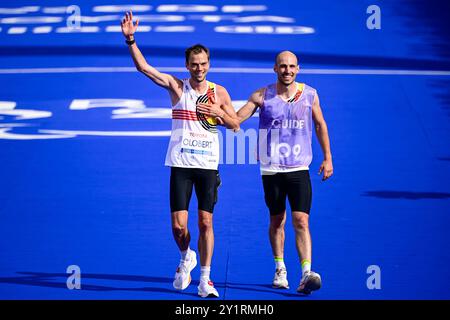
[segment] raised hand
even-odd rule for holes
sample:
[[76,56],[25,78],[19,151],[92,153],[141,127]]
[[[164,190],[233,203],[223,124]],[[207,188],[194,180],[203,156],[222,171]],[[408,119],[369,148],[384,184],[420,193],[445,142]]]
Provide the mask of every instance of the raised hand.
[[133,22],[133,16],[131,10],[130,12],[126,12],[125,16],[121,22],[121,27],[123,35],[128,39],[132,39],[134,34],[136,31],[138,27],[139,22],[138,18],[135,25]]

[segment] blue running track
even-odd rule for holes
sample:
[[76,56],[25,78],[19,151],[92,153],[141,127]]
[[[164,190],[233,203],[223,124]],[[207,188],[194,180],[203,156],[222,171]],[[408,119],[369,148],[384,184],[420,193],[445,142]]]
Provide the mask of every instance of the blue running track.
[[[269,215],[265,206],[258,165],[250,162],[253,149],[249,146],[245,164],[223,163],[220,168],[223,183],[214,215],[215,245],[211,275],[222,299],[290,300],[367,299],[450,299],[450,60],[448,2],[428,1],[375,1],[381,10],[381,29],[369,30],[366,25],[370,1],[298,1],[248,0],[243,8],[235,1],[193,1],[197,6],[166,6],[186,1],[134,1],[134,14],[142,17],[136,40],[150,64],[181,78],[189,76],[184,67],[184,48],[199,42],[211,48],[212,67],[208,79],[227,87],[237,109],[254,90],[276,80],[271,70],[276,53],[284,49],[296,52],[302,69],[297,80],[317,88],[330,133],[335,175],[324,183],[317,174],[322,152],[315,137],[313,141],[314,158],[312,164],[313,203],[310,222],[313,241],[313,269],[322,275],[323,288],[306,298],[295,293],[301,275],[291,221],[287,221],[285,257],[291,289],[285,290],[271,289],[274,266],[268,236]],[[83,18],[79,29],[68,28],[77,24],[67,1],[1,1],[0,13],[0,299],[197,299],[199,268],[194,269],[192,285],[182,293],[174,290],[171,282],[180,257],[170,230],[169,171],[164,162],[171,127],[169,98],[166,92],[135,71],[118,25],[127,1],[76,1]],[[73,264],[81,268],[81,290],[68,290],[66,269]],[[194,249],[198,238],[196,199],[192,196],[189,224]],[[379,267],[381,288],[369,290],[370,265]],[[258,127],[256,116],[243,124],[242,131]]]

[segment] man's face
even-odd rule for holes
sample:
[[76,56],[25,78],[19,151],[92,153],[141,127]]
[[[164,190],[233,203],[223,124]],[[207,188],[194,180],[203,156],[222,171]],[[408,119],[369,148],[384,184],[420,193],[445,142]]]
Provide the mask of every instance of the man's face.
[[191,53],[189,59],[188,64],[187,62],[186,67],[189,71],[192,79],[197,82],[202,82],[205,78],[210,66],[207,54],[203,51],[197,54]]
[[299,71],[299,67],[298,65],[297,58],[292,54],[283,54],[277,59],[277,63],[274,67],[274,71],[277,73],[278,81],[283,84],[287,86],[294,82]]

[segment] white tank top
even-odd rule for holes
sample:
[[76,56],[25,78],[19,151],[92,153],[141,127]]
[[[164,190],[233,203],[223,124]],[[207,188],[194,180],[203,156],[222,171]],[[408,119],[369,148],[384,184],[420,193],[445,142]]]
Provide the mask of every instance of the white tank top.
[[188,79],[183,79],[183,92],[179,101],[172,109],[172,129],[171,136],[164,165],[173,167],[194,168],[208,169],[217,170],[219,161],[219,139],[216,126],[217,124],[216,119],[207,117],[203,114],[197,111],[197,104],[204,102],[211,102],[211,97],[216,98],[216,86],[214,83],[207,81],[207,88],[205,92],[201,94],[197,94],[190,84]]

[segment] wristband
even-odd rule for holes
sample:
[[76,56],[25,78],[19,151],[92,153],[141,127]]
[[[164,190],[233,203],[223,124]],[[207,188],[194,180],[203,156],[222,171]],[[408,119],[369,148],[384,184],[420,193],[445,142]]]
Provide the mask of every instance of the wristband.
[[127,45],[133,45],[135,43],[135,39],[134,38],[131,40],[127,40],[125,41]]

